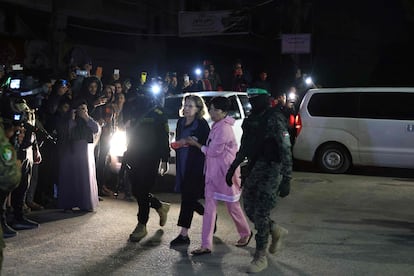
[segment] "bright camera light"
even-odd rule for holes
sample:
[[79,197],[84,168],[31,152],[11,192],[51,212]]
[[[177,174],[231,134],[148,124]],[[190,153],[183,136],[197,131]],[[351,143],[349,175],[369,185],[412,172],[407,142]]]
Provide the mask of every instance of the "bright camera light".
[[127,145],[126,132],[124,131],[119,130],[115,132],[114,132],[111,138],[110,143],[110,152],[111,156],[123,156],[125,151],[127,150]]
[[151,89],[152,93],[156,95],[160,93],[161,89],[161,87],[157,84],[153,84],[155,85],[152,85]]
[[305,80],[305,82],[307,85],[311,85],[312,83],[312,78],[311,77],[307,77]]
[[295,100],[296,98],[296,94],[294,92],[290,92],[288,95],[288,100]]
[[19,89],[21,84],[21,80],[19,79],[11,79],[10,84],[10,89]]
[[200,68],[196,68],[198,69],[195,69],[195,73],[197,76],[201,75],[202,72]]

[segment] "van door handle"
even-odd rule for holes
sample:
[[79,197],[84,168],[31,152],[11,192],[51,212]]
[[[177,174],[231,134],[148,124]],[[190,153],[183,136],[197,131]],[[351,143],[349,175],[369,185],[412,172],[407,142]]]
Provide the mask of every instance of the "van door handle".
[[410,132],[414,132],[414,124],[411,124],[407,125],[407,131]]

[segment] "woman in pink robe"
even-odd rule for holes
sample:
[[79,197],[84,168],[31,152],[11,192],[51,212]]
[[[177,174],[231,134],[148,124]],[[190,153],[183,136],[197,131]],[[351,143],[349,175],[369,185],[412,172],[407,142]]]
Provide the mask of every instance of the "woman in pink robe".
[[205,168],[205,210],[203,218],[202,235],[202,240],[201,247],[191,252],[193,255],[198,255],[211,253],[214,227],[216,215],[217,201],[220,200],[225,202],[227,209],[235,224],[240,237],[235,246],[246,246],[251,239],[252,233],[245,216],[241,208],[239,200],[241,193],[240,168],[237,169],[233,177],[233,185],[230,187],[226,184],[225,177],[228,170],[237,153],[238,147],[232,127],[235,121],[232,117],[226,116],[230,106],[229,100],[225,97],[220,96],[212,99],[210,103],[209,111],[211,118],[214,122],[205,146],[190,138],[187,139],[189,144],[196,146],[206,155]]

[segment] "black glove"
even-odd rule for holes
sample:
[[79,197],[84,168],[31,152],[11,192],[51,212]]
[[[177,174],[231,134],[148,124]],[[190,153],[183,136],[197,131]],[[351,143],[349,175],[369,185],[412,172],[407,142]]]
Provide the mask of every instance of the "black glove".
[[283,177],[281,182],[279,186],[278,193],[279,196],[283,198],[290,194],[290,178],[288,177]]
[[226,182],[229,187],[231,187],[233,185],[232,180],[233,174],[234,176],[235,168],[232,166],[230,166],[226,175]]

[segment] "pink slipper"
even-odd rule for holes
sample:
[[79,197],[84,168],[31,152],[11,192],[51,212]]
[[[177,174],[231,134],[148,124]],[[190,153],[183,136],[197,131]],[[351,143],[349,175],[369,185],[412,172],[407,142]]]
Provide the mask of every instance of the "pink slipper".
[[191,250],[191,254],[195,255],[199,255],[210,254],[211,252],[211,250],[207,248],[201,248],[203,247],[196,249],[192,251]]
[[249,236],[247,236],[243,237],[236,242],[235,246],[238,247],[244,247],[248,245],[253,235],[253,232],[251,232]]

